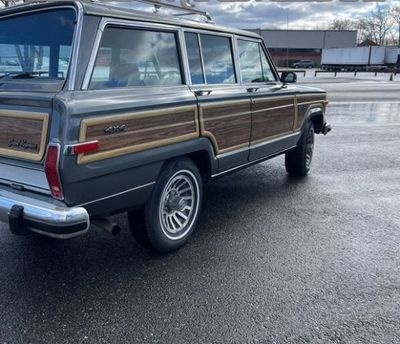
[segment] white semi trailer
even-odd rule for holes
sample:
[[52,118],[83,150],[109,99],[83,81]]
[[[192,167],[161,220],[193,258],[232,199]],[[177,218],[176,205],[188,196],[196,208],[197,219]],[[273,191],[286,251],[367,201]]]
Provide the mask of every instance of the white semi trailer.
[[400,47],[399,47],[389,46],[391,47],[386,47],[385,56],[385,65],[396,65],[400,63]]
[[369,47],[339,48],[322,49],[321,68],[324,70],[333,70],[331,71],[347,70],[351,71],[382,68],[390,65],[392,66],[397,64],[399,59],[399,49],[396,47],[390,47],[373,46]]

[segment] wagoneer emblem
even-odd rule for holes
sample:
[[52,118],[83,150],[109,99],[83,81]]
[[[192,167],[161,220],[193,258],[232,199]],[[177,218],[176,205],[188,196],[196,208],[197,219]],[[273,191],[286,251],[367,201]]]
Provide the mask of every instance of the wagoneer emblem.
[[38,146],[37,144],[29,143],[29,142],[25,140],[21,140],[11,139],[8,142],[8,147],[11,148],[11,147],[22,148],[26,150],[37,150]]
[[104,133],[109,134],[113,134],[122,132],[126,130],[127,126],[128,125],[123,124],[122,125],[118,125],[110,126],[104,129]]

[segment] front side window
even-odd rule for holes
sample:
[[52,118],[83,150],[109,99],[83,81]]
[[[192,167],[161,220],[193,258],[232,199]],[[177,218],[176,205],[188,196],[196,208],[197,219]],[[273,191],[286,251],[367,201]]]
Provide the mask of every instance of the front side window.
[[49,80],[63,80],[67,77],[67,72],[70,61],[71,49],[73,39],[76,16],[75,10],[71,8],[61,8],[59,9],[49,10],[28,14],[14,16],[0,20],[0,81],[17,81],[23,79],[32,81]]
[[268,59],[267,58],[265,53],[261,46],[260,45],[261,60],[263,75],[264,81],[277,81],[276,77],[273,72],[271,65]]
[[246,41],[242,40],[238,40],[238,46],[240,69],[242,77],[242,82],[246,83],[259,82],[264,81],[259,46],[257,42]]
[[231,44],[230,38],[205,34],[200,35],[206,79],[206,83],[211,84],[234,83],[236,82],[234,68]]
[[182,78],[176,41],[176,37],[174,33],[112,27],[107,27],[104,31],[99,50],[97,54],[95,65],[89,87],[91,89],[99,89],[120,87],[170,85],[178,85],[182,84]]
[[270,65],[261,46],[258,42],[247,41],[243,40],[238,40],[238,46],[240,69],[243,83],[266,82],[276,81],[274,74]]

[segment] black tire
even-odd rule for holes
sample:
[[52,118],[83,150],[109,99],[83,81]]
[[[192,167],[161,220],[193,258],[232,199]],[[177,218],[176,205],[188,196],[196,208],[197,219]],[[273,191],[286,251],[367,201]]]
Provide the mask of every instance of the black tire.
[[154,188],[152,195],[150,199],[143,210],[134,211],[129,213],[129,222],[132,232],[138,243],[145,247],[161,253],[165,253],[173,251],[185,244],[193,232],[200,214],[202,198],[202,178],[196,165],[189,159],[180,159],[169,162],[165,165]]
[[314,130],[312,122],[308,121],[304,128],[303,133],[298,143],[296,148],[286,153],[285,158],[285,164],[286,170],[290,176],[301,177],[305,177],[308,173],[310,169],[313,155],[314,145]]

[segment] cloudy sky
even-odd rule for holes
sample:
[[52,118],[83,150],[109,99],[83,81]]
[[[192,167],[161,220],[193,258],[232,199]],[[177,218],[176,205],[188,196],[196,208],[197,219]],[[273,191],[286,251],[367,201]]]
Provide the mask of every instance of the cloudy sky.
[[[258,1],[253,0],[246,2],[220,2],[216,0],[211,0],[207,2],[194,2],[197,7],[209,11],[217,23],[242,28],[254,29],[257,28],[268,28],[287,29],[287,17],[290,29],[307,29],[326,28],[334,19],[355,18],[367,15],[376,6],[376,2],[365,2],[361,0],[348,2],[336,0],[328,1],[295,1],[297,2],[264,0]],[[383,3],[390,5],[400,5],[400,0],[387,0]]]
[[[378,3],[390,6],[400,6],[400,0],[383,0],[379,1],[369,0],[321,0],[317,1],[303,0],[191,0],[190,1],[198,9],[205,10],[209,12],[217,24],[246,29],[286,29],[288,24],[289,29],[324,29],[328,28],[334,19],[354,19],[366,16],[371,12]],[[126,2],[125,6],[143,10],[141,5],[131,5]],[[171,2],[175,4],[179,4],[181,0],[160,0],[163,2]]]
[[[329,28],[330,23],[335,19],[353,19],[365,16],[375,7],[377,3],[384,4],[391,6],[400,6],[400,0],[382,0],[378,1],[370,0],[318,0],[314,1],[306,0],[217,0],[189,0],[199,9],[205,10],[210,13],[217,24],[246,29],[287,29],[320,29]],[[174,2],[179,5],[180,0],[160,0],[163,2]],[[134,5],[133,7],[144,10],[141,5]],[[132,5],[125,4],[128,8]]]

